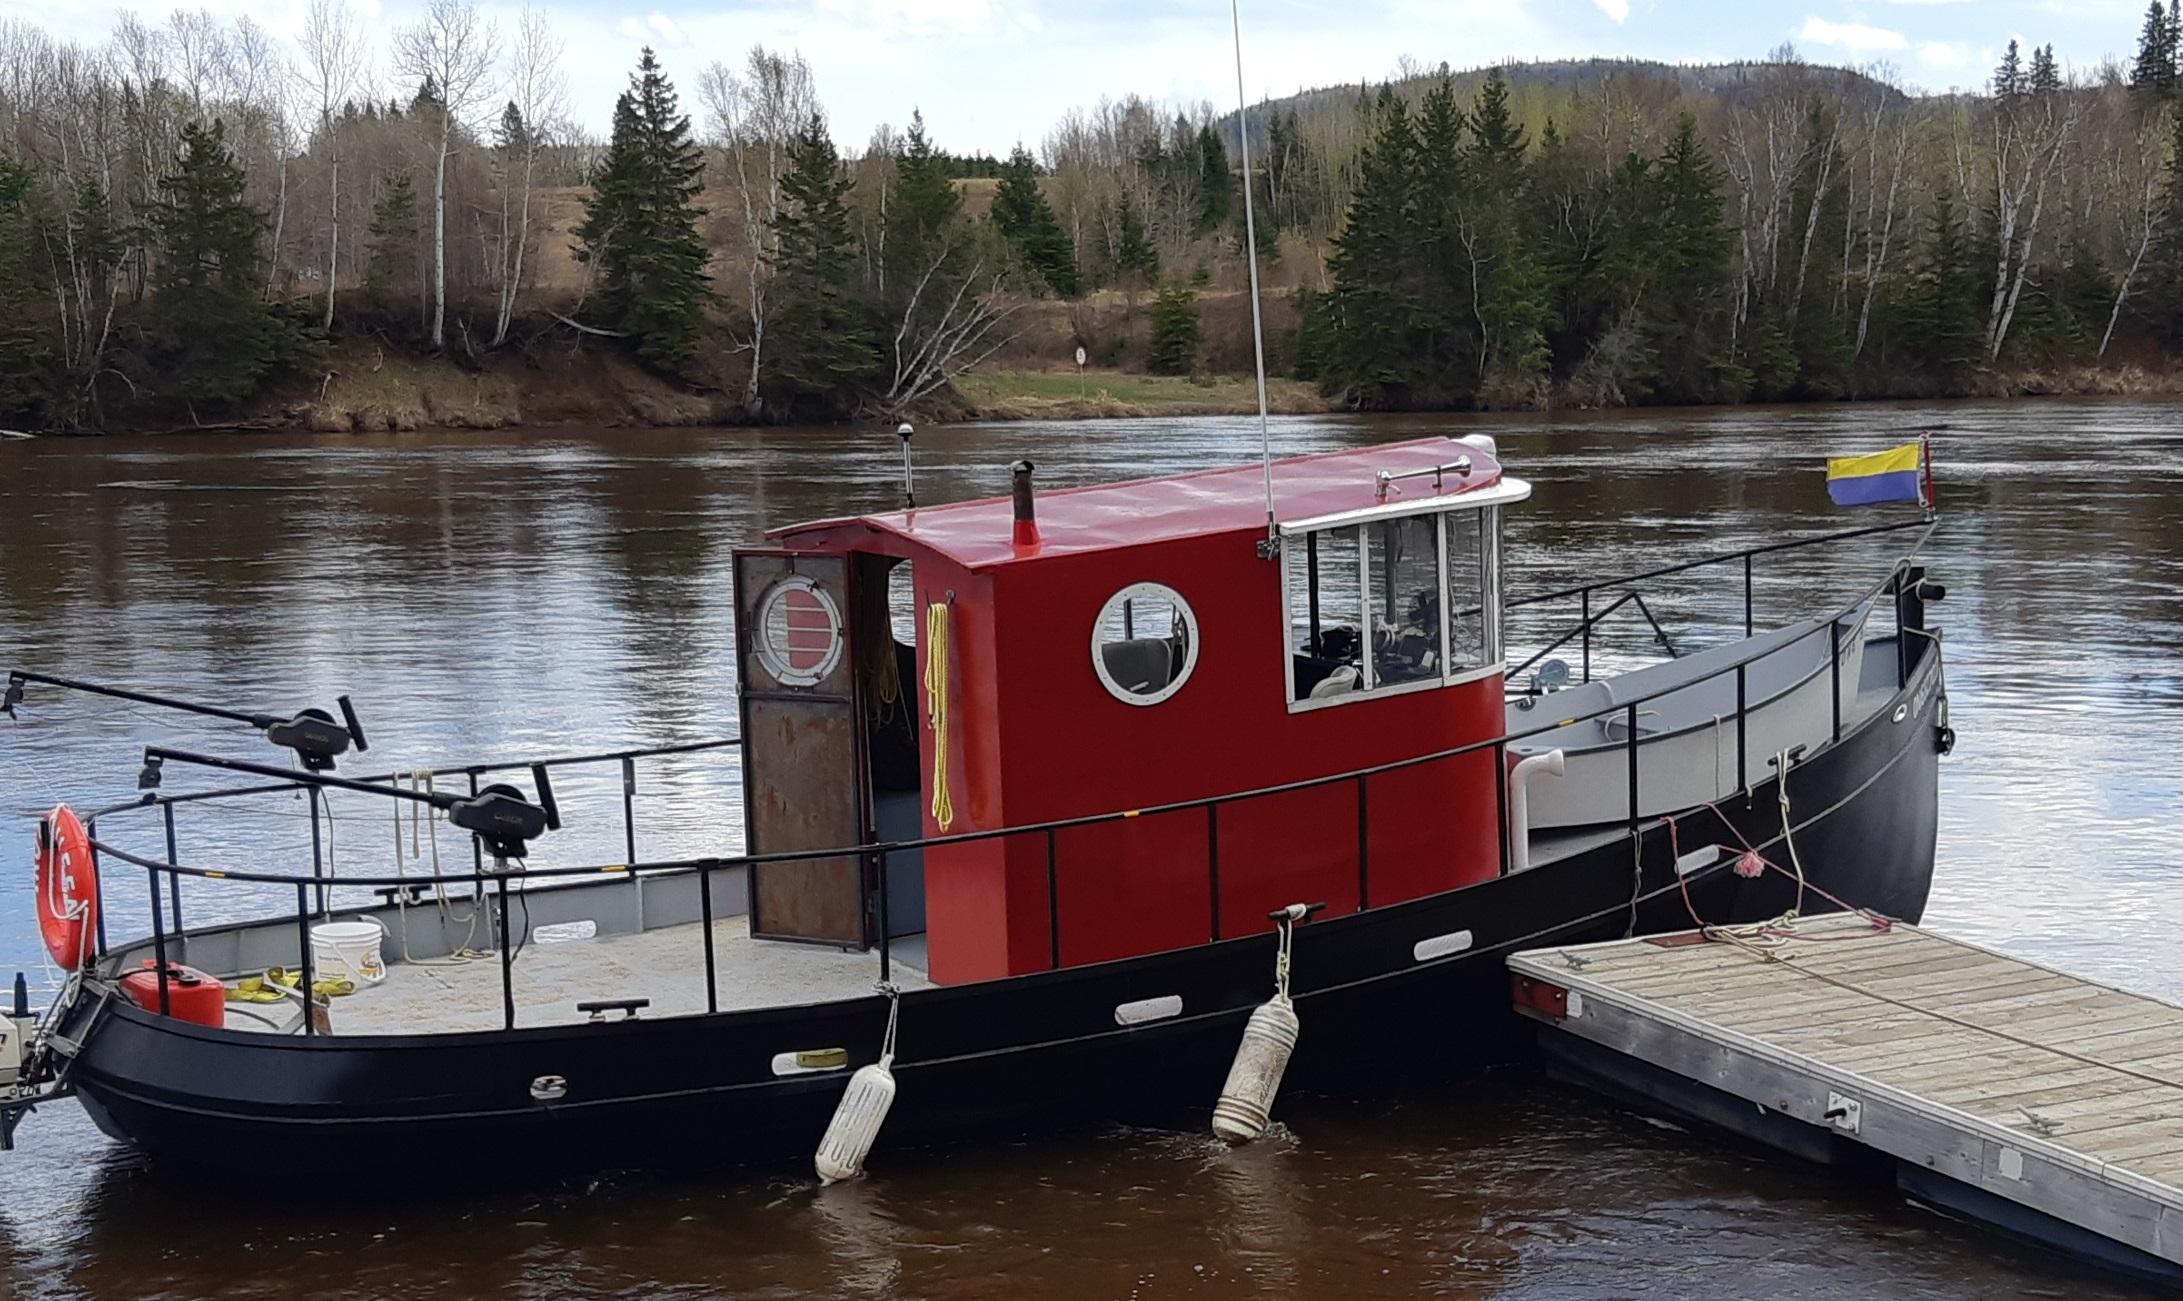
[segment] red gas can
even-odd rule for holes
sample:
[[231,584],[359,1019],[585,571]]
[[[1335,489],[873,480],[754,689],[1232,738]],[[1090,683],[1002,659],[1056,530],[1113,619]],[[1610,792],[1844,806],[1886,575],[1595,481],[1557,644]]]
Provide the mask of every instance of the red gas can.
[[[224,1025],[226,987],[223,982],[195,968],[180,964],[168,963],[167,1014],[181,1020],[217,1028]],[[124,995],[139,1007],[156,1013],[160,1011],[160,980],[154,962],[148,959],[143,962],[143,969],[125,975],[120,983]]]

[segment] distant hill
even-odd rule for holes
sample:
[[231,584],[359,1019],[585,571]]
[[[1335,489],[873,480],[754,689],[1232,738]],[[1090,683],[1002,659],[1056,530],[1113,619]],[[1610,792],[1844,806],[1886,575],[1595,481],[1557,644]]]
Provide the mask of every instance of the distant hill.
[[[1655,96],[1667,92],[1706,97],[1733,108],[1792,78],[1811,90],[1846,99],[1874,98],[1891,104],[1911,98],[1905,91],[1852,69],[1805,63],[1752,60],[1713,64],[1674,64],[1645,60],[1596,58],[1505,63],[1458,70],[1445,65],[1416,75],[1386,79],[1399,92],[1414,96],[1446,76],[1466,103],[1493,68],[1503,71],[1520,99],[1540,103],[1599,93],[1612,82],[1625,91],[1642,87]],[[1268,102],[1264,107],[1276,113],[1294,110],[1301,121],[1324,120],[1346,116],[1362,99],[1377,95],[1381,80],[1309,89]],[[1221,124],[1232,136],[1234,113],[1222,115]]]

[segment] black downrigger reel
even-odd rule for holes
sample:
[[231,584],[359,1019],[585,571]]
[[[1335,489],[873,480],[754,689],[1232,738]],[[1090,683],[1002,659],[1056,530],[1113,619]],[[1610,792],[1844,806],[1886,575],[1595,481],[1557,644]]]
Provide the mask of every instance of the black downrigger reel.
[[[349,696],[338,697],[341,720],[325,710],[310,707],[288,717],[273,713],[231,710],[110,686],[22,670],[10,670],[4,694],[0,694],[0,713],[16,718],[16,707],[25,702],[25,684],[35,683],[167,709],[242,723],[259,731],[272,744],[290,750],[306,773],[332,772],[336,758],[353,749],[361,753],[370,747]],[[158,784],[158,766],[148,762],[139,784],[145,790]]]
[[146,773],[155,773],[169,761],[270,778],[290,780],[323,789],[339,789],[426,804],[446,814],[451,824],[473,834],[498,871],[527,857],[529,842],[563,825],[546,768],[542,763],[529,766],[538,797],[533,801],[513,784],[491,784],[470,795],[408,789],[392,785],[350,780],[321,773],[300,774],[268,765],[154,746],[146,748],[144,759]]

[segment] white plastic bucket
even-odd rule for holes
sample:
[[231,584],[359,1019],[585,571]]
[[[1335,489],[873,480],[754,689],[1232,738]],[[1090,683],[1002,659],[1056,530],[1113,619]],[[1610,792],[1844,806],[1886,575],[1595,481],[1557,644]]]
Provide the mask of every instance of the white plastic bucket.
[[385,978],[386,970],[381,953],[381,944],[387,934],[383,925],[372,919],[317,923],[310,928],[314,980],[347,978],[360,986],[377,984]]

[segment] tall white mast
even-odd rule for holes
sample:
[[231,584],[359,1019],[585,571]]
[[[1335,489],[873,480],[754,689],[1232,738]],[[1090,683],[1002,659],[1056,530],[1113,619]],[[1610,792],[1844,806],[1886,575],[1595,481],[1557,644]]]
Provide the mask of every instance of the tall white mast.
[[1254,349],[1256,389],[1266,509],[1267,536],[1261,550],[1269,559],[1278,554],[1273,478],[1271,468],[1268,393],[1255,228],[1255,204],[1240,29],[1240,0],[1231,0],[1231,9],[1238,101],[1238,122],[1244,185],[1247,253]]

